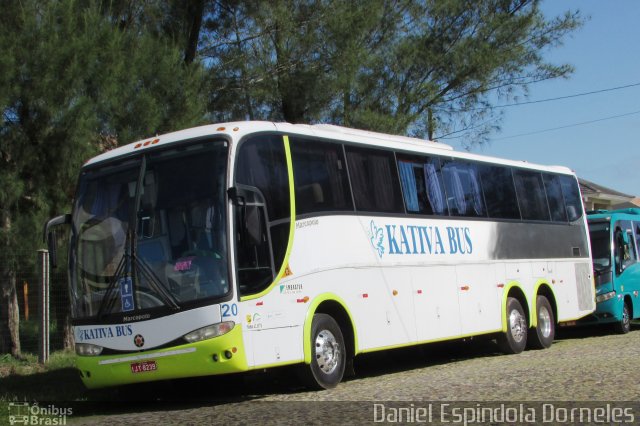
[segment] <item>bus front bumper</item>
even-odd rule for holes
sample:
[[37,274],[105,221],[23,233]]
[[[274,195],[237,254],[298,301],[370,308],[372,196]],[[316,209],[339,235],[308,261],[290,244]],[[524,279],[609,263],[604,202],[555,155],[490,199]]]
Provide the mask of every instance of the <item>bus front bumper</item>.
[[595,311],[591,314],[578,321],[578,325],[588,325],[595,324],[614,323],[622,320],[622,309],[624,301],[624,298],[622,294],[618,294],[611,298],[603,301],[597,302]]
[[101,356],[76,356],[76,365],[85,386],[90,389],[127,384],[190,377],[225,374],[244,371],[248,370],[247,362],[242,341],[241,327],[237,324],[232,331],[222,336],[194,343],[143,352]]

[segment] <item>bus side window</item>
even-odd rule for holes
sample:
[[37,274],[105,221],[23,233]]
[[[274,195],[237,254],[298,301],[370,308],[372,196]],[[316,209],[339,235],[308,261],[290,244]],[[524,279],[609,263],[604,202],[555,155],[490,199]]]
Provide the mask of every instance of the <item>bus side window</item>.
[[559,176],[546,173],[543,173],[543,179],[552,222],[567,222],[568,218],[562,191],[562,187],[560,181]]
[[296,215],[332,211],[353,211],[353,203],[347,175],[346,165],[341,144],[291,137],[291,150],[295,183]]
[[256,200],[256,195],[248,191],[241,194],[236,202],[235,216],[236,236],[236,244],[237,278],[241,295],[256,293],[264,289],[272,282],[274,275],[271,252],[269,244],[270,240],[266,230],[266,211],[265,206]]
[[237,159],[235,180],[237,192],[233,201],[235,206],[236,246],[236,254],[238,261],[237,277],[241,296],[255,294],[267,288],[273,281],[283,262],[289,238],[290,220],[289,180],[282,135],[260,135],[244,142],[240,145]]
[[616,226],[614,237],[615,239],[615,249],[616,271],[619,275],[630,265],[636,262],[637,258],[636,248],[634,242],[633,230],[627,226],[628,225],[623,222]]
[[569,222],[573,222],[581,217],[583,213],[582,206],[578,184],[575,178],[571,176],[562,175],[558,177],[562,190]]
[[396,213],[404,213],[404,208],[397,168],[393,152],[385,150],[345,146],[349,171],[357,211]]
[[615,251],[614,256],[616,271],[617,275],[623,272],[624,266],[624,244],[622,231],[620,227],[616,227],[614,234]]
[[406,211],[409,213],[416,213],[432,215],[448,215],[447,201],[445,194],[440,166],[440,161],[438,157],[423,157],[403,155],[399,154],[397,158],[397,163]]
[[491,165],[482,165],[480,168],[480,175],[489,217],[493,218],[516,219],[521,219],[513,177],[511,168],[505,166]]
[[630,263],[635,263],[637,260],[637,254],[634,235],[632,229],[629,229],[625,232],[627,232],[629,251],[629,259]]
[[452,216],[481,217],[487,217],[478,170],[478,165],[456,159],[446,160],[442,159],[442,175],[446,192],[449,211]]
[[514,177],[519,206],[523,220],[533,220],[550,221],[550,215],[548,203],[544,187],[541,173],[527,170],[513,170]]

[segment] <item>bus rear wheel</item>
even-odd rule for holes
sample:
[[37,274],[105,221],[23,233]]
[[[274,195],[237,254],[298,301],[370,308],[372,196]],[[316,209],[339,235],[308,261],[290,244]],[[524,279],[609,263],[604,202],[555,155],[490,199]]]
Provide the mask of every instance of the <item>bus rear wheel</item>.
[[330,389],[336,387],[343,377],[346,363],[346,348],[340,327],[332,317],[326,314],[315,314],[312,321],[311,332],[310,336],[311,340],[311,361],[310,365],[302,365],[302,377],[308,387],[315,389]]
[[528,337],[529,347],[537,349],[544,349],[548,348],[552,345],[555,335],[555,319],[551,305],[545,296],[538,296],[536,300],[536,310],[537,324],[535,328],[529,329]]
[[521,352],[525,349],[527,340],[527,329],[528,331],[527,320],[524,311],[519,301],[513,297],[508,297],[506,307],[506,320],[507,330],[498,336],[497,341],[500,348],[505,354],[517,354]]
[[615,324],[616,331],[621,334],[629,333],[631,325],[630,326],[631,316],[631,310],[627,301],[625,301],[623,305],[622,318],[619,322]]

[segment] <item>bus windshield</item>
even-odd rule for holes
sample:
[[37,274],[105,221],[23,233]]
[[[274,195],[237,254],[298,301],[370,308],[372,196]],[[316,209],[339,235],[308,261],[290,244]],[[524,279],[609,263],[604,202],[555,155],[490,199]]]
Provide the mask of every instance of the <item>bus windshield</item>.
[[98,318],[112,314],[129,314],[152,309],[178,310],[201,305],[230,292],[227,268],[226,215],[224,207],[226,181],[227,145],[225,141],[217,140],[187,145],[143,155],[136,158],[86,170],[80,177],[73,214],[70,263],[72,312],[74,318]]
[[609,222],[589,222],[589,229],[592,253],[593,261],[594,271],[598,273],[608,272],[611,268],[611,252],[612,248],[611,244],[610,227]]

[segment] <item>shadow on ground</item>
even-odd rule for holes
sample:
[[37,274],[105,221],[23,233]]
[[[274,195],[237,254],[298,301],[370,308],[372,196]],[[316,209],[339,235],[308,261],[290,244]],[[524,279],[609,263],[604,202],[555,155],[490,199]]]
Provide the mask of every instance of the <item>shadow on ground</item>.
[[[0,379],[0,400],[38,402],[40,406],[49,402],[61,407],[73,407],[74,416],[87,416],[109,414],[139,413],[147,411],[180,410],[260,399],[271,394],[292,394],[309,391],[301,383],[297,374],[297,365],[237,375],[204,377],[131,385],[105,389],[87,390],[82,383],[76,370],[72,368],[66,368],[28,375],[10,375]],[[357,358],[354,366],[357,377],[346,377],[344,381],[384,375],[395,372],[411,370],[473,357],[488,356],[497,354],[497,346],[489,340],[469,340],[465,341],[447,342],[362,355]]]
[[[578,339],[592,337],[599,337],[616,334],[613,324],[600,324],[598,325],[579,326],[565,327],[561,327],[556,330],[556,340]],[[636,320],[631,323],[631,331],[640,330],[640,320]]]
[[[150,383],[95,390],[85,389],[75,369],[67,368],[29,375],[11,375],[0,379],[1,401],[38,401],[40,405],[47,403],[53,403],[60,406],[70,406],[74,408],[74,415],[83,416],[169,410],[181,410],[260,399],[269,394],[293,394],[308,391],[300,384],[295,367],[283,367],[269,370],[237,375],[217,376]],[[362,355],[356,358],[354,368],[357,373],[356,377],[346,377],[345,381],[374,377],[401,371],[406,371],[473,358],[496,356],[500,353],[495,341],[488,338],[476,338],[418,346]],[[563,328],[558,330],[558,340],[586,338],[607,335],[613,333],[610,327],[590,328]],[[632,324],[633,331],[640,330],[640,323]]]

